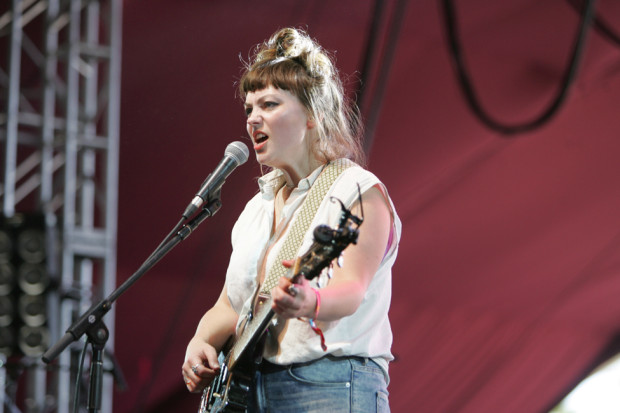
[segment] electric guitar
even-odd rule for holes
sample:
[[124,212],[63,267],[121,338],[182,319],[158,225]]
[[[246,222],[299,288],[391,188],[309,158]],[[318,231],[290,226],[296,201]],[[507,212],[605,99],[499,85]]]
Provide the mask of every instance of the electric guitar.
[[[247,315],[244,328],[237,336],[229,347],[220,354],[220,373],[203,392],[199,413],[215,413],[242,412],[246,411],[248,393],[250,390],[256,365],[258,345],[276,314],[271,308],[272,300],[270,296]],[[363,221],[363,209],[360,218],[351,213],[339,199],[331,198],[341,204],[342,214],[337,228],[333,229],[326,225],[317,226],[313,231],[314,241],[309,250],[302,256],[297,259],[293,268],[285,276],[292,281],[302,276],[309,280],[319,275],[322,270],[331,264],[334,259],[339,258],[343,250],[351,243],[356,243],[359,232],[359,227]]]

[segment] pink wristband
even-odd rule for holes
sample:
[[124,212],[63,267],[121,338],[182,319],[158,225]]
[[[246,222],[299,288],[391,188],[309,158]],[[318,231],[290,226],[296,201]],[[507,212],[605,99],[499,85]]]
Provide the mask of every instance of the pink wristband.
[[316,334],[320,336],[321,343],[321,347],[325,352],[327,349],[327,345],[326,347],[324,335],[321,329],[317,327],[315,321],[318,317],[320,309],[321,299],[320,293],[317,289],[313,288],[311,289],[315,292],[316,298],[316,305],[314,317],[308,321],[312,329]]
[[314,292],[316,297],[316,304],[314,316],[313,315],[312,320],[316,320],[317,319],[319,314],[321,301],[321,297],[319,291],[316,289],[311,287],[311,288]]

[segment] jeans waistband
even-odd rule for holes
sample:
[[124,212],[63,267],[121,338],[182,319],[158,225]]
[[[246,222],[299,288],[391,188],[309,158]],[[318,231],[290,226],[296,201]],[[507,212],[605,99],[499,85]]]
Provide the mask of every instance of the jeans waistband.
[[277,373],[288,369],[292,367],[301,367],[310,365],[320,360],[327,359],[334,361],[342,361],[349,360],[360,365],[366,365],[370,363],[374,366],[381,368],[371,358],[358,356],[339,356],[327,355],[317,359],[306,362],[287,364],[285,365],[275,364],[263,359],[258,366],[257,370],[264,374]]

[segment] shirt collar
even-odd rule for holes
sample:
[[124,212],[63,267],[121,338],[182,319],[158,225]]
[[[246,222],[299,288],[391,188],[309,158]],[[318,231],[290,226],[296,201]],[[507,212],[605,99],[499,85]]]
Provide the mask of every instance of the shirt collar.
[[[275,169],[257,179],[260,191],[264,196],[274,197],[278,189],[282,187],[285,183],[284,173],[280,169]],[[294,190],[306,191],[310,189],[326,165],[325,163],[317,168],[310,174],[306,177],[300,180],[296,189]]]

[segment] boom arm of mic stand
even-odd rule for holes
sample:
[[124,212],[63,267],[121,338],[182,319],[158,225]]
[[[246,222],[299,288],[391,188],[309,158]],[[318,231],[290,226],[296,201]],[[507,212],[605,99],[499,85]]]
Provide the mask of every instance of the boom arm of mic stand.
[[67,329],[63,337],[43,354],[42,359],[47,364],[51,363],[69,345],[87,333],[90,339],[103,339],[104,345],[108,335],[103,333],[103,329],[107,330],[101,318],[111,309],[111,304],[136,282],[171,250],[178,244],[185,239],[207,218],[214,215],[221,206],[219,190],[203,207],[201,212],[196,215],[191,221],[180,229],[175,236],[156,250],[141,266],[138,270],[119,287],[106,298],[94,305]]

